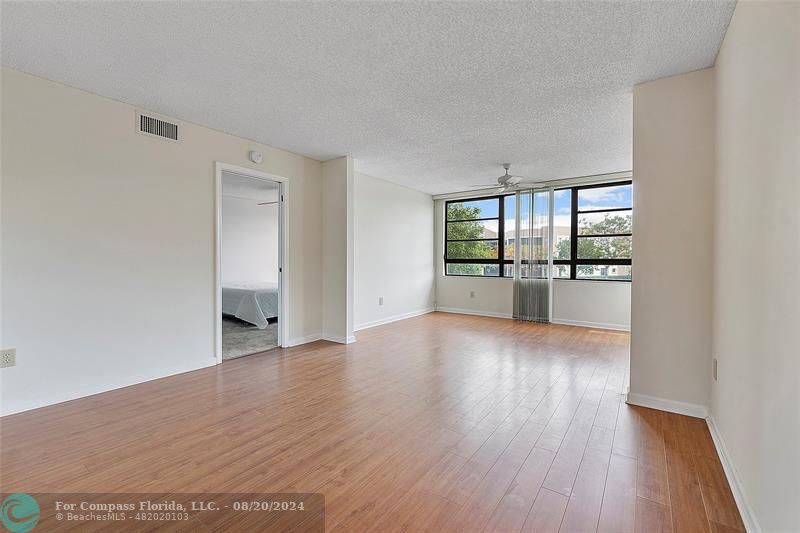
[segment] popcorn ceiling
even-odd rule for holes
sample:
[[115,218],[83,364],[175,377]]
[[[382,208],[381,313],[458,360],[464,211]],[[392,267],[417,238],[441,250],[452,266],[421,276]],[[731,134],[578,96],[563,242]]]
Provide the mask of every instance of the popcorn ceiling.
[[513,173],[538,180],[628,170],[632,167],[632,88],[637,83],[712,66],[735,5],[731,0],[695,2],[554,2],[362,3],[306,2],[201,3],[197,2],[65,3],[3,2],[2,64],[146,109],[323,160],[350,153],[359,171],[430,193],[454,192],[491,181],[503,172],[499,164],[511,161]]

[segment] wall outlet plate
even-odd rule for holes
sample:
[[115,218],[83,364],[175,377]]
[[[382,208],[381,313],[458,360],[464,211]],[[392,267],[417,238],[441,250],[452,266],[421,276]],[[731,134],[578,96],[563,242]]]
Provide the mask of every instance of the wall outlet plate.
[[717,358],[713,358],[713,378],[716,382],[718,379],[718,362]]
[[378,305],[382,306],[384,302],[384,299],[381,295],[378,299]]
[[12,367],[16,365],[16,352],[15,348],[6,349],[0,350],[0,368]]

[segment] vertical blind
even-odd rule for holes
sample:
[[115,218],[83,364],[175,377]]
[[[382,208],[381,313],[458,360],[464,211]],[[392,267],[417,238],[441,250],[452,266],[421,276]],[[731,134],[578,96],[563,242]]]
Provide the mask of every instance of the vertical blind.
[[519,320],[542,322],[550,322],[552,283],[552,249],[551,245],[553,212],[552,206],[553,190],[549,188],[518,191],[516,197],[516,217],[515,224],[517,229],[515,237],[514,294],[513,317]]

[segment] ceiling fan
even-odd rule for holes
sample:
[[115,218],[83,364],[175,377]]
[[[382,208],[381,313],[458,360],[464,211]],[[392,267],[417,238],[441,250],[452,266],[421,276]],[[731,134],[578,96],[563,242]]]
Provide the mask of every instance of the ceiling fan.
[[[497,192],[503,192],[524,186],[529,186],[536,185],[532,182],[526,182],[524,177],[520,176],[512,175],[509,172],[511,165],[510,163],[505,163],[502,165],[505,170],[505,174],[497,178],[496,183],[500,186]],[[488,184],[473,185],[473,187],[491,187],[496,184],[492,183]]]

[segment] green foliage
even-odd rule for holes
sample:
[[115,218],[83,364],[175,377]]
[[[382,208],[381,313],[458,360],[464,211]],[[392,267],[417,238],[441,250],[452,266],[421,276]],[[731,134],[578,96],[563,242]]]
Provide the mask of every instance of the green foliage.
[[[578,259],[627,259],[631,257],[631,237],[600,237],[596,238],[578,238]],[[586,235],[602,235],[620,233],[631,233],[631,214],[621,215],[605,214],[602,220],[595,222],[590,222],[586,216],[578,220],[579,234]],[[564,239],[555,246],[553,259],[564,260],[570,259],[571,247],[571,239]],[[590,265],[578,265],[577,270],[578,275],[593,275],[595,267]]]
[[[631,237],[614,237],[578,238],[578,257],[582,259],[627,259],[631,257]],[[447,220],[467,220],[448,224],[449,239],[482,239],[484,228],[480,222],[468,220],[480,216],[480,208],[456,203],[448,205]],[[631,233],[631,214],[619,215],[606,213],[602,220],[591,222],[586,215],[578,220],[579,235],[602,235],[622,233]],[[451,259],[479,259],[496,260],[499,254],[498,243],[491,241],[475,242],[450,242],[447,246],[447,256]],[[447,273],[465,275],[483,275],[484,265],[469,264],[449,264]],[[571,249],[571,239],[564,239],[554,247],[554,259],[565,260],[570,259]],[[535,258],[546,258],[546,253],[537,245],[530,251],[527,244],[523,244],[521,252],[524,259],[531,252],[535,253]],[[578,275],[591,275],[595,267],[588,265],[578,265]],[[513,258],[513,244],[510,253],[506,253],[508,258]]]
[[630,213],[623,215],[615,215],[606,213],[601,221],[597,222],[591,223],[585,214],[578,222],[579,234],[603,234],[632,233],[632,218]]
[[483,275],[483,266],[478,264],[447,264],[447,270],[448,274],[453,275],[466,275],[479,276]]
[[[497,259],[498,249],[498,243],[490,241],[476,241],[474,242],[448,242],[447,247],[447,257],[451,259]],[[454,240],[469,239],[482,239],[484,228],[480,222],[468,220],[464,222],[448,223],[448,239]],[[456,203],[448,205],[447,220],[457,220],[474,219],[480,215],[480,207],[471,207]],[[449,274],[480,275],[483,270],[482,265],[450,265]]]
[[567,238],[560,241],[557,245],[554,252],[554,259],[561,260],[569,260],[571,252],[571,239]]
[[[604,259],[631,258],[631,236],[623,237],[578,238],[578,258],[585,259]],[[601,235],[631,232],[631,218],[630,214],[623,216],[606,214],[600,222],[590,223],[585,216],[579,220],[579,233],[587,235]]]

